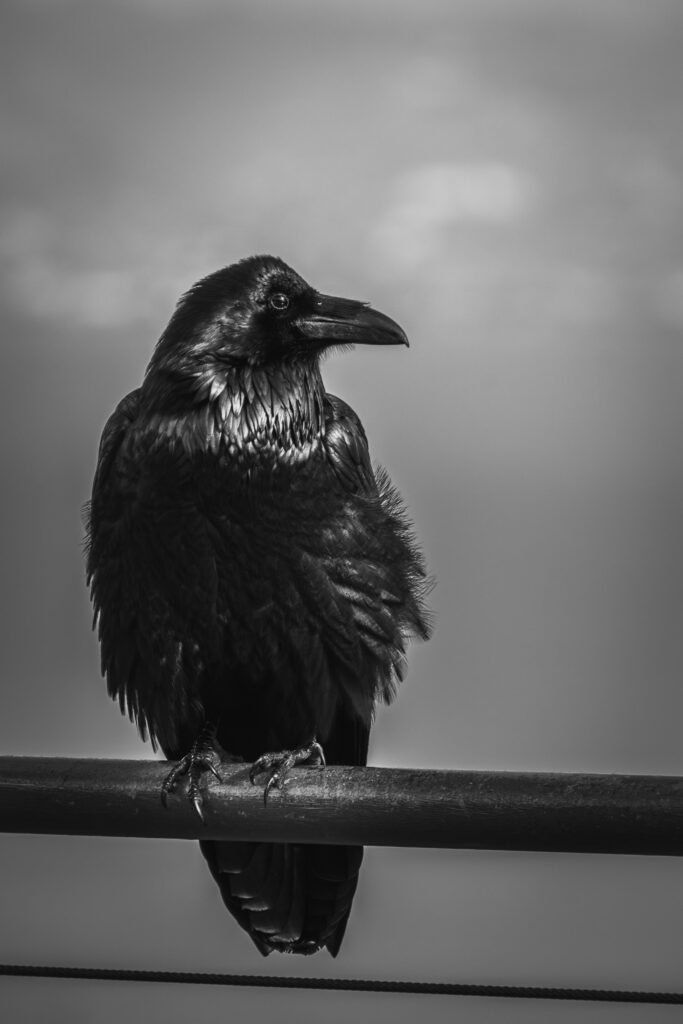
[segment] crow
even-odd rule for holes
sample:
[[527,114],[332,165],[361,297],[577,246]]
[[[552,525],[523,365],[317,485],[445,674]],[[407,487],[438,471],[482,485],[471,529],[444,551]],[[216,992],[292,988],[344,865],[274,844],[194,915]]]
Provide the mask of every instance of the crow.
[[[251,762],[250,778],[266,777],[264,796],[282,785],[294,764],[365,765],[375,702],[390,701],[403,674],[407,639],[429,637],[430,623],[424,600],[430,582],[401,500],[383,469],[373,469],[363,426],[350,406],[324,390],[319,364],[325,351],[355,344],[409,344],[399,324],[364,303],[318,293],[277,257],[253,256],[204,277],[182,296],[155,348],[141,386],[122,400],[104,427],[87,518],[87,571],[109,694],[169,760],[177,762],[162,786],[163,801],[186,774],[189,798],[202,817],[202,784],[208,772],[219,776],[223,757]],[[340,948],[358,878],[363,848],[270,843],[201,841],[201,847],[227,907],[264,956],[274,950],[307,954],[326,947],[334,957]]]

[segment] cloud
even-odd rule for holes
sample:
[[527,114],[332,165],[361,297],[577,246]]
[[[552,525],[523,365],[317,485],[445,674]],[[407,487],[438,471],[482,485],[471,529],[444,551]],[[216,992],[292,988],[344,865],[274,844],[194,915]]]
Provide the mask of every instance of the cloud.
[[61,267],[36,259],[23,265],[13,277],[12,298],[27,312],[39,319],[58,320],[87,328],[102,328],[119,327],[141,318],[142,313],[147,311],[131,274],[121,271],[92,271]]
[[407,270],[425,261],[438,248],[439,238],[444,228],[462,224],[505,227],[526,217],[534,207],[536,185],[527,172],[506,162],[466,161],[431,162],[414,167],[395,178],[387,205],[373,232],[373,244],[383,258],[396,268],[400,265]]
[[[31,319],[46,321],[79,330],[120,328],[157,318],[160,310],[166,310],[193,280],[193,256],[180,247],[171,245],[166,236],[151,236],[149,232],[131,229],[127,247],[114,240],[112,226],[104,221],[94,239],[108,238],[110,245],[102,255],[93,252],[93,240],[88,233],[80,234],[76,228],[70,234],[63,215],[50,216],[38,208],[21,207],[4,211],[0,236],[0,262],[5,303]],[[212,264],[206,260],[207,271]]]
[[149,312],[149,301],[132,271],[109,267],[88,267],[76,263],[60,244],[59,234],[50,218],[35,209],[17,209],[7,214],[0,247],[0,259],[3,265],[8,303],[23,313],[38,319],[64,323],[75,327],[94,328],[118,327],[139,319]]

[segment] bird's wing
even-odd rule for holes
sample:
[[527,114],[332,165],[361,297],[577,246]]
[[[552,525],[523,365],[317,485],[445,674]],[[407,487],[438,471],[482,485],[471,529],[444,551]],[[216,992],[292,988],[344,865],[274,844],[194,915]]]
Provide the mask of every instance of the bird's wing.
[[371,462],[367,438],[360,419],[349,405],[334,395],[325,394],[325,449],[330,464],[343,487],[350,492],[374,495],[378,493],[377,483]]
[[351,607],[355,628],[366,656],[367,671],[352,671],[342,684],[360,714],[369,722],[373,705],[378,699],[391,700],[397,683],[403,677],[406,640],[409,635],[428,636],[429,627],[421,598],[428,585],[421,557],[413,536],[401,499],[383,469],[373,471],[365,432],[355,412],[339,398],[327,394],[325,404],[326,423],[325,446],[328,461],[349,499],[350,512],[344,525],[345,549],[342,558],[329,557],[325,564],[327,579],[334,584],[337,594],[344,594]]
[[110,469],[128,429],[137,417],[140,397],[140,389],[138,388],[124,397],[106,423],[100,441],[96,471],[93,486],[93,494],[100,489],[109,475]]
[[160,445],[150,460],[150,444],[140,423],[140,392],[134,392],[123,399],[104,427],[87,521],[88,546],[87,574],[99,627],[102,667],[111,694],[137,723],[143,736],[148,732],[168,756],[181,756],[199,731],[202,708],[196,692],[197,676],[206,671],[221,638],[216,615],[217,578],[214,549],[209,534],[210,528],[198,503],[182,449]]

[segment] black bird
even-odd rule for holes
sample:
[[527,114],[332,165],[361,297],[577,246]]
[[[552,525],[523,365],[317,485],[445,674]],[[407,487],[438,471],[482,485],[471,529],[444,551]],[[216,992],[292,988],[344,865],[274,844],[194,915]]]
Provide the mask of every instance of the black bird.
[[[187,773],[190,797],[201,816],[201,780],[207,770],[219,775],[222,755],[253,762],[250,778],[266,775],[265,797],[295,763],[328,763],[365,765],[374,704],[390,700],[403,673],[406,641],[412,635],[427,638],[429,626],[423,603],[428,579],[400,499],[383,470],[373,471],[363,426],[350,406],[324,390],[319,364],[326,349],[353,344],[408,344],[398,324],[360,302],[319,294],[280,259],[258,255],[208,275],[183,295],[153,354],[141,387],[123,399],[104,428],[88,517],[87,573],[98,623],[103,669],[110,694],[175,765],[164,785],[162,797]],[[200,844],[226,905],[264,955],[274,950],[311,954],[324,946],[336,956],[346,927],[363,852],[355,847],[204,841]]]

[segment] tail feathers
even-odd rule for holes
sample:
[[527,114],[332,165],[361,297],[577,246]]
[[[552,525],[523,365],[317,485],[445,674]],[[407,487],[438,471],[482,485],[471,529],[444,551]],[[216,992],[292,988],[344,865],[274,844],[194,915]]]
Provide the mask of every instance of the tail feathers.
[[261,953],[265,956],[274,951],[312,954],[325,946],[336,957],[345,931],[357,882],[363,851],[361,847],[345,847],[255,843],[228,843],[205,841],[200,846],[220,890],[225,904],[241,926],[247,931]]

